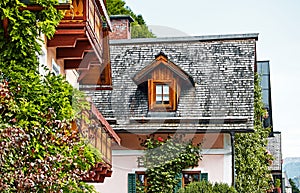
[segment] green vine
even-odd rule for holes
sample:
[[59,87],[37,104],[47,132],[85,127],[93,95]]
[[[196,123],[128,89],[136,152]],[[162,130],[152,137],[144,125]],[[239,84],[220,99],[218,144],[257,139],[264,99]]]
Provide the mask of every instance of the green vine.
[[256,75],[254,85],[254,133],[249,133],[237,134],[236,137],[235,147],[236,155],[235,159],[236,167],[235,166],[236,174],[236,190],[241,193],[251,192],[252,193],[258,193],[265,192],[270,188],[271,174],[269,168],[270,162],[273,158],[271,154],[268,153],[266,148],[267,144],[267,138],[269,135],[270,129],[264,129],[262,122],[262,118],[265,113],[263,106],[261,91],[260,82],[258,75]]
[[157,192],[164,193],[168,193],[173,192],[176,188],[181,179],[177,177],[182,171],[184,169],[196,166],[201,158],[200,151],[200,144],[193,144],[191,140],[185,140],[183,135],[178,135],[165,139],[159,137],[155,139],[152,135],[141,144],[145,149],[144,164],[146,168],[147,182],[148,182],[147,187],[138,187],[138,192],[157,193]]
[[17,0],[1,0],[0,5],[0,90],[0,169],[0,192],[68,192],[95,192],[94,188],[80,181],[84,176],[88,175],[87,171],[97,162],[101,161],[97,154],[83,142],[78,132],[71,129],[71,122],[84,105],[80,101],[78,93],[62,76],[55,76],[49,72],[43,79],[38,72],[39,62],[37,56],[41,50],[41,42],[40,35],[43,34],[49,38],[53,36],[55,29],[63,15],[60,11],[56,10],[53,6],[58,4],[58,0],[31,0],[32,3],[43,7],[42,11],[31,11],[20,9],[25,6]]

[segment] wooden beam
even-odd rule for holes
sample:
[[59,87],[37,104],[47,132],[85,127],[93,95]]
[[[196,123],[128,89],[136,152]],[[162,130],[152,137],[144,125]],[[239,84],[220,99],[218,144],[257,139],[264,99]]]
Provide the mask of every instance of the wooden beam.
[[[28,5],[25,7],[20,7],[19,10],[21,11],[25,10],[34,11],[40,11],[46,8],[39,5]],[[58,10],[69,10],[71,9],[71,5],[69,4],[60,4],[58,5],[54,5],[54,7]]]
[[76,41],[76,43],[75,47],[57,48],[56,57],[58,59],[83,59],[84,55],[85,52],[89,52],[89,51],[92,47],[92,46],[88,40],[88,39],[84,40],[80,40]]
[[92,64],[101,65],[99,64],[103,62],[102,61],[101,59],[99,60],[95,53],[96,52],[90,51],[92,52],[87,52],[85,51],[84,57],[81,59],[66,59],[64,62],[64,68],[67,69],[87,70],[88,70]]
[[75,33],[70,34],[66,32],[66,33],[57,34],[56,33],[52,39],[47,41],[47,46],[50,47],[75,47],[77,41],[86,40],[85,32],[83,30],[83,34],[82,32],[78,32],[78,34],[73,34]]

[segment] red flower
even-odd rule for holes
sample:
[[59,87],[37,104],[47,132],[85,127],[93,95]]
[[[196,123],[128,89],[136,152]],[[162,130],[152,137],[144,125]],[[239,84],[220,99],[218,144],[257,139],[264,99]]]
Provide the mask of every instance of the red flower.
[[156,139],[160,142],[163,142],[165,140],[161,137],[159,137]]

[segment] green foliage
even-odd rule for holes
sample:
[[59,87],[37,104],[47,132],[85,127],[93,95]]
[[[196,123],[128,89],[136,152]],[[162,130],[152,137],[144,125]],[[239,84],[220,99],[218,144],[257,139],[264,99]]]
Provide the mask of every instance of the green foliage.
[[281,184],[280,179],[276,179],[275,182],[275,187],[279,188],[280,186],[281,188]]
[[236,134],[235,148],[236,154],[235,160],[236,180],[236,190],[241,193],[251,192],[252,193],[257,193],[266,192],[270,187],[269,183],[271,179],[270,169],[268,169],[269,161],[273,159],[271,155],[267,153],[267,138],[269,135],[270,130],[263,128],[262,122],[262,118],[264,113],[261,92],[261,88],[259,84],[259,79],[257,75],[255,76],[254,97],[254,132],[250,133]]
[[107,0],[107,8],[109,15],[127,15],[131,16],[134,20],[133,24],[132,22],[131,25],[131,37],[134,38],[152,38],[156,36],[148,29],[148,28],[142,16],[143,15],[136,15],[129,7],[125,6],[126,3],[122,0]]
[[131,37],[134,38],[151,38],[155,37],[151,31],[149,31],[148,27],[145,25],[141,25],[136,22],[133,22],[131,25]]
[[217,183],[213,184],[207,181],[202,181],[198,182],[193,182],[189,184],[185,187],[180,189],[178,193],[237,193],[237,191],[232,187],[227,184],[223,183]]
[[32,0],[31,2],[45,7],[42,11],[33,12],[26,10],[20,11],[19,7],[24,6],[17,0],[1,0],[0,5],[0,14],[1,20],[8,19],[8,28],[4,29],[0,24],[0,94],[0,181],[0,192],[94,192],[93,187],[80,181],[95,162],[101,161],[99,155],[96,155],[94,150],[85,144],[77,131],[71,129],[71,123],[77,113],[85,106],[81,101],[80,94],[61,76],[55,76],[50,73],[44,77],[40,76],[38,70],[39,63],[37,56],[41,49],[40,32],[51,38],[61,18],[62,14],[54,8],[58,0]]
[[292,188],[292,193],[300,193],[300,191],[293,180],[292,180],[290,177],[289,182]]
[[165,140],[160,137],[154,140],[153,136],[146,139],[142,144],[145,148],[144,164],[147,169],[146,171],[148,186],[147,184],[146,191],[148,193],[169,193],[174,191],[177,185],[181,179],[175,177],[184,169],[196,166],[201,158],[200,151],[200,144],[194,145],[191,140],[186,140],[181,136],[177,135],[172,138],[170,137]]

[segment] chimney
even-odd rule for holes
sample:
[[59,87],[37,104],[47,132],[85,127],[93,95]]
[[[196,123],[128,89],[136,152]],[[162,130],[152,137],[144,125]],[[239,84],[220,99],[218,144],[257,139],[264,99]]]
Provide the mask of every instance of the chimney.
[[130,23],[135,21],[133,19],[131,16],[127,15],[113,15],[109,17],[112,25],[112,31],[109,36],[110,40],[123,39],[131,39],[130,24]]

